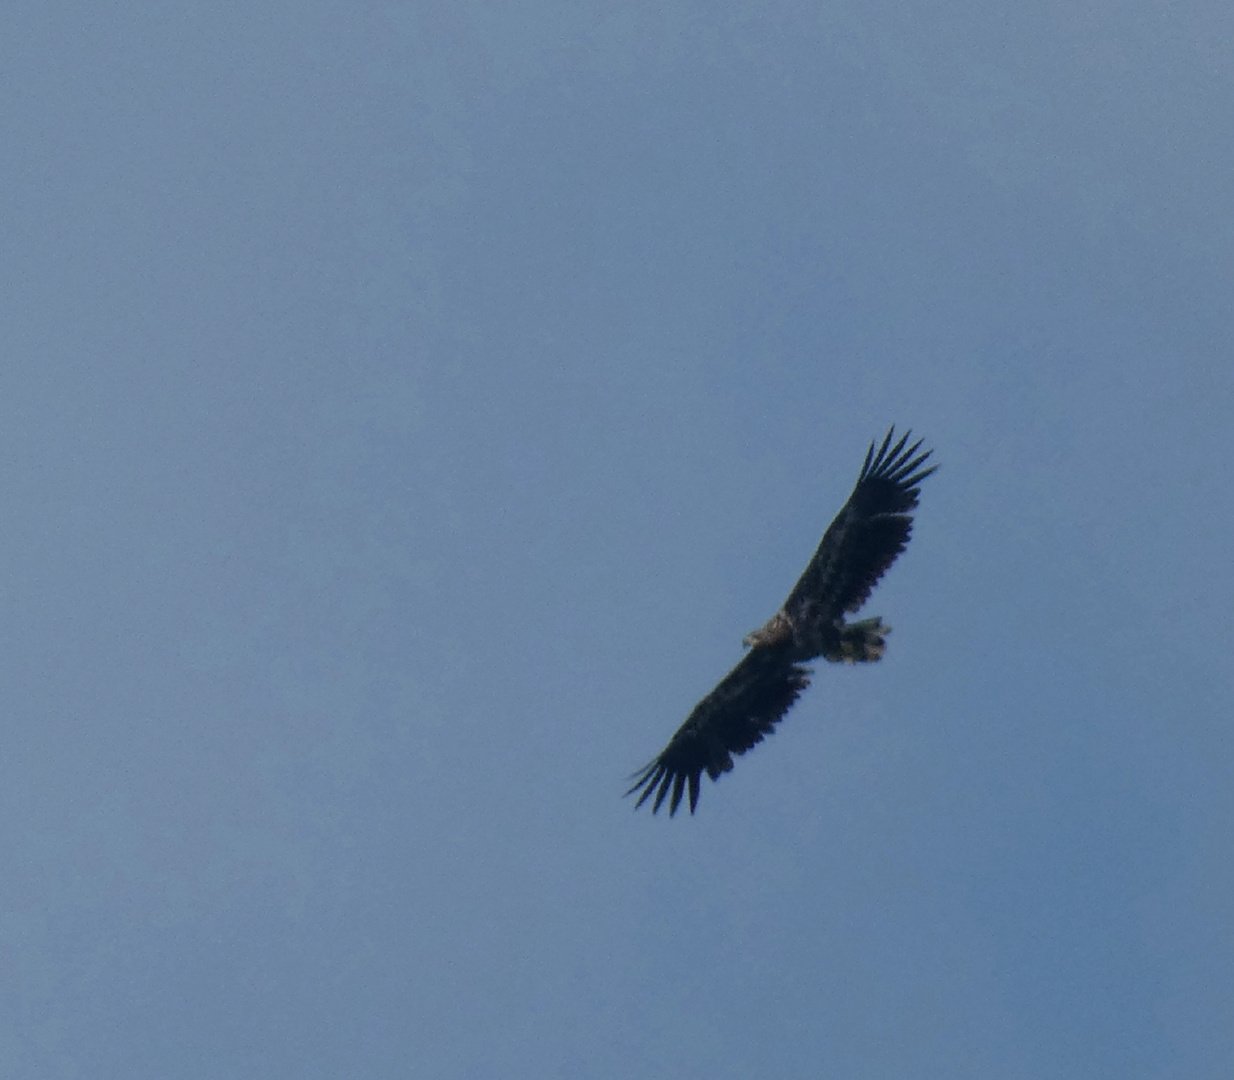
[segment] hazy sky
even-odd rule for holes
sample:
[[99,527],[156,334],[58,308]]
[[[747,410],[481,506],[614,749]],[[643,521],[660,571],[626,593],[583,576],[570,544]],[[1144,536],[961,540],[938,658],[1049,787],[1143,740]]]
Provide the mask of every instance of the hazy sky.
[[[1038,5],[880,0],[713,5],[669,2],[98,4],[12,6],[0,23],[0,463],[4,743],[0,761],[0,1076],[23,1080],[816,1078],[1226,1080],[1234,1073],[1234,582],[1229,461],[1234,451],[1234,19],[1228,4],[1141,1]],[[895,421],[937,450],[912,544],[866,608],[895,627],[884,662],[856,669],[825,665],[777,734],[703,792],[697,817],[637,814],[621,793],[782,600],[853,483],[867,444]]]

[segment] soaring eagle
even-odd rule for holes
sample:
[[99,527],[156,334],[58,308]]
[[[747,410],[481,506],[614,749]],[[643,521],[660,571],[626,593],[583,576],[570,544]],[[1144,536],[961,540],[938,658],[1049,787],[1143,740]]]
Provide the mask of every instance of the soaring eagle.
[[820,656],[831,662],[874,662],[882,657],[889,628],[878,616],[848,623],[844,616],[859,611],[880,579],[909,542],[920,483],[938,467],[923,468],[932,451],[917,454],[921,441],[906,447],[911,431],[893,445],[894,425],[876,452],[872,441],[852,495],[827,529],[812,559],[782,606],[763,627],[749,634],[742,644],[750,649],[736,667],[698,704],[658,757],[637,773],[627,795],[640,792],[636,809],[654,795],[653,814],[668,797],[670,816],[675,814],[688,786],[690,813],[696,810],[703,771],[714,781],[733,768],[733,754],[742,755],[770,734],[809,683],[811,670],[803,664]]

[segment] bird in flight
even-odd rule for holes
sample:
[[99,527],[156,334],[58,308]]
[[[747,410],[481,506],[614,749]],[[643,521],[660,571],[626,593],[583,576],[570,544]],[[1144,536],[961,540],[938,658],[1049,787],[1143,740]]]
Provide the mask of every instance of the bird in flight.
[[639,793],[636,809],[653,797],[653,814],[668,798],[670,816],[675,814],[688,789],[690,813],[695,813],[703,771],[714,781],[733,768],[733,756],[744,754],[771,733],[810,682],[811,670],[803,664],[820,656],[831,662],[860,663],[879,661],[885,650],[885,636],[891,630],[878,616],[848,623],[844,616],[856,613],[865,603],[879,580],[909,543],[920,483],[938,467],[924,467],[933,451],[918,452],[922,441],[907,445],[911,431],[893,444],[894,425],[877,449],[872,441],[854,490],[825,533],[811,561],[782,606],[763,627],[749,634],[742,643],[749,650],[735,668],[699,703],[659,755],[635,775],[627,795]]

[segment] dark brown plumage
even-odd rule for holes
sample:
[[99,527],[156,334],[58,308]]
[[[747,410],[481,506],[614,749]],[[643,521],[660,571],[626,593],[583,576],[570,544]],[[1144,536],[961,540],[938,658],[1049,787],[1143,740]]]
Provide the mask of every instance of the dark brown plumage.
[[876,451],[872,442],[853,492],[826,531],[815,554],[779,611],[764,626],[744,639],[750,651],[688,717],[659,756],[636,774],[627,795],[640,792],[636,808],[654,796],[653,813],[668,799],[670,815],[674,815],[688,790],[690,813],[696,810],[703,771],[714,781],[733,767],[733,755],[742,755],[769,735],[808,685],[812,671],[803,664],[820,656],[833,662],[874,662],[882,657],[889,628],[877,616],[848,624],[843,616],[860,610],[885,572],[906,547],[912,532],[912,511],[918,504],[919,484],[938,467],[922,468],[932,452],[917,454],[921,441],[907,447],[909,432],[893,445],[894,426]]

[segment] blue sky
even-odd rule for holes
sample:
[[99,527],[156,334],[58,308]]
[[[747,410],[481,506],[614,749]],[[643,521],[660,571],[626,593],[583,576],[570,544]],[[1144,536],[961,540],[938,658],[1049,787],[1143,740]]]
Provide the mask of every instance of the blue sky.
[[[1234,1071],[1234,769],[1229,477],[1234,411],[1234,78],[1228,10],[1216,4],[930,5],[862,4],[462,4],[58,5],[9,13],[0,41],[3,269],[0,396],[5,746],[0,769],[0,1074],[26,1078],[644,1077],[1213,1078]],[[776,735],[703,793],[696,818],[637,815],[620,794],[783,599],[854,480],[867,444],[895,421],[937,450],[911,546],[867,606],[895,627],[884,662],[859,669],[825,667]]]

